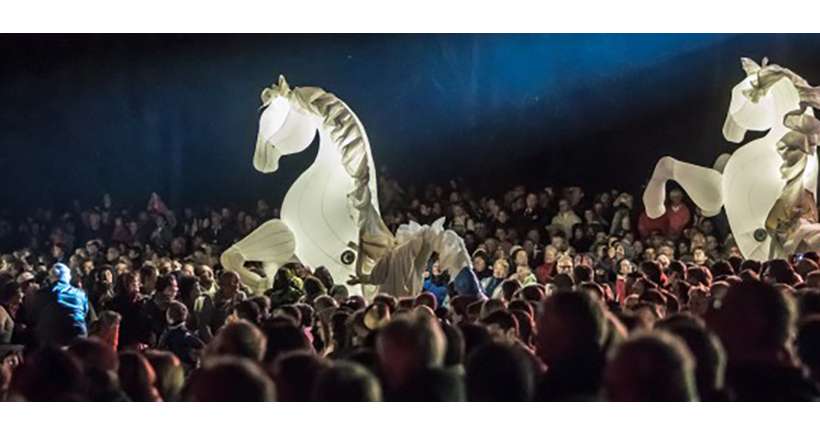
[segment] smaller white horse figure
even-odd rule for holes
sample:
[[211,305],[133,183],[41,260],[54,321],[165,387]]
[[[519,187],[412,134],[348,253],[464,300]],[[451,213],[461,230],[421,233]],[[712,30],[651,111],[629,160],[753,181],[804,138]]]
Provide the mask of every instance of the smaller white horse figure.
[[[433,226],[403,225],[395,238],[381,219],[377,196],[375,170],[368,139],[362,124],[350,108],[334,95],[316,87],[290,88],[281,75],[278,84],[262,91],[263,106],[253,163],[258,172],[276,172],[280,156],[302,152],[311,144],[318,130],[320,141],[316,160],[290,187],[281,206],[281,219],[269,220],[222,254],[221,263],[228,270],[237,272],[244,283],[259,294],[270,287],[276,269],[286,263],[298,261],[312,268],[325,266],[336,280],[347,281],[351,292],[369,297],[378,289],[397,295],[413,295],[421,291],[423,269],[432,252],[437,252],[454,276],[464,268],[468,270],[460,277],[474,278],[463,241],[451,231],[444,231],[440,222]],[[261,262],[265,273],[264,277],[246,268],[245,262]]]
[[814,116],[812,108],[820,108],[820,90],[812,87],[802,78],[788,69],[775,65],[768,65],[764,58],[762,66],[744,57],[740,63],[748,76],[733,88],[731,101],[723,129],[724,137],[730,142],[741,143],[747,131],[769,131],[766,135],[741,146],[729,156],[721,155],[712,169],[678,161],[668,156],[660,159],[642,197],[649,218],[658,218],[665,213],[665,184],[669,179],[679,183],[705,216],[715,216],[724,207],[734,237],[742,254],[747,258],[764,261],[769,259],[782,258],[798,252],[820,248],[820,228],[818,224],[816,201],[818,168],[816,146],[820,139],[820,122]]

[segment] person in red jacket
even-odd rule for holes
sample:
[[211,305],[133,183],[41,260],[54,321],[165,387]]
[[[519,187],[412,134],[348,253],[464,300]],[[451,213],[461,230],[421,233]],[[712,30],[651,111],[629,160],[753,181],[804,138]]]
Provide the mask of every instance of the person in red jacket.
[[673,189],[669,195],[670,204],[668,206],[665,215],[667,217],[668,225],[668,229],[666,235],[671,238],[676,239],[691,221],[691,213],[688,207],[683,201],[683,192],[679,189]]
[[556,248],[551,245],[546,245],[544,252],[544,258],[543,263],[536,268],[535,273],[538,283],[544,285],[550,282],[553,276],[557,273],[555,266],[556,266],[557,252]]

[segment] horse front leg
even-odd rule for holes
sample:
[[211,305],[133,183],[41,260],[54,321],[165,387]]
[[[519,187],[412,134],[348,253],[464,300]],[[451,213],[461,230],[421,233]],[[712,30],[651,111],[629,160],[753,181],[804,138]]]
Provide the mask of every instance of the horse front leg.
[[[275,272],[280,266],[293,260],[295,253],[295,238],[293,233],[286,223],[278,219],[274,219],[264,223],[244,238],[222,253],[220,261],[225,270],[236,272],[240,276],[240,280],[256,294],[260,294],[271,287]],[[267,277],[263,277],[245,266],[245,262],[260,262]]]
[[722,174],[715,169],[695,165],[679,161],[668,156],[660,158],[656,165],[651,178],[643,194],[643,200],[647,215],[653,219],[661,217],[666,211],[665,205],[666,195],[666,181],[673,180],[679,184],[693,201],[702,211],[704,216],[710,217],[718,214],[723,206],[722,191]]

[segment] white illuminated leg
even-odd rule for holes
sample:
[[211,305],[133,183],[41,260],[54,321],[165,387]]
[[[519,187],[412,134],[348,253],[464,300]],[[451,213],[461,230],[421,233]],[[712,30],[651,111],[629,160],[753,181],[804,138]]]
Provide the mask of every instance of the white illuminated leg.
[[648,216],[654,219],[663,215],[666,211],[664,203],[666,198],[666,181],[673,180],[680,184],[692,200],[703,212],[705,216],[713,216],[720,212],[723,205],[722,196],[721,173],[714,169],[699,166],[679,161],[667,156],[659,160],[643,195],[643,201]]
[[[256,293],[262,293],[271,286],[274,272],[282,265],[292,260],[295,252],[295,241],[293,233],[283,221],[276,219],[265,222],[250,234],[235,244],[223,253],[220,259],[224,269],[235,272],[239,275],[242,282]],[[245,262],[261,262],[268,277],[263,277],[245,267]]]

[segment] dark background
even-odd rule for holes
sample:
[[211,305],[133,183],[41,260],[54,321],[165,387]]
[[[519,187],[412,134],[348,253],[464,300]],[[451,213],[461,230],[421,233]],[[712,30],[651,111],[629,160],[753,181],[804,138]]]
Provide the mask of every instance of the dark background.
[[771,61],[791,68],[814,84],[820,83],[820,36],[802,35],[8,35],[0,36],[0,208],[12,213],[40,206],[64,206],[74,197],[84,202],[96,201],[107,191],[119,202],[145,201],[149,192],[158,191],[171,205],[242,204],[261,197],[277,205],[289,185],[315,156],[315,146],[303,154],[284,158],[277,174],[257,174],[251,163],[257,128],[260,91],[285,73],[291,86],[320,86],[336,94],[348,103],[366,126],[376,163],[406,183],[445,181],[458,175],[478,187],[504,187],[521,181],[537,187],[577,183],[590,189],[641,187],[658,157],[667,154],[708,166],[722,152],[733,148],[722,139],[721,130],[732,86],[744,78],[738,58],[770,56]]

